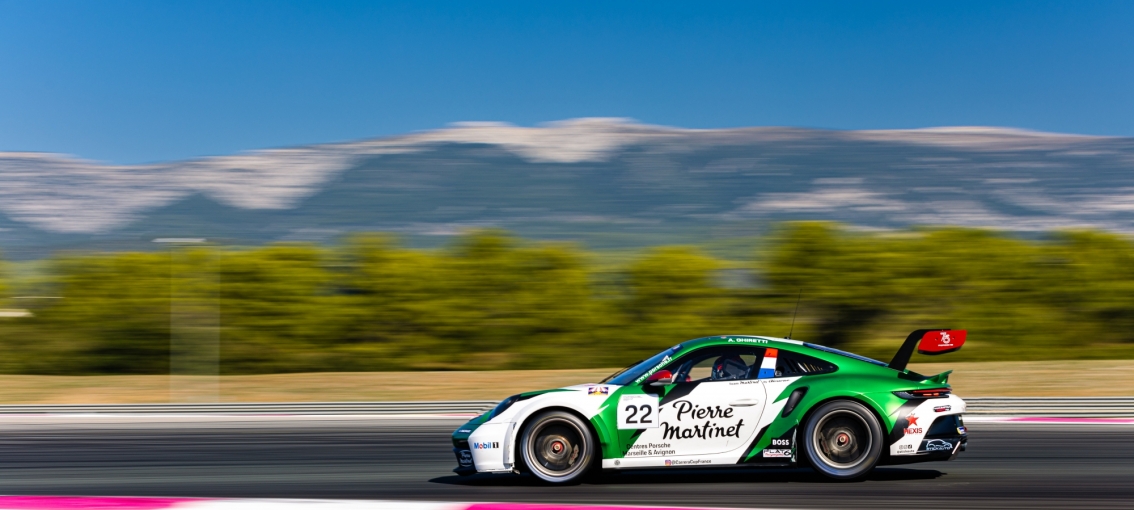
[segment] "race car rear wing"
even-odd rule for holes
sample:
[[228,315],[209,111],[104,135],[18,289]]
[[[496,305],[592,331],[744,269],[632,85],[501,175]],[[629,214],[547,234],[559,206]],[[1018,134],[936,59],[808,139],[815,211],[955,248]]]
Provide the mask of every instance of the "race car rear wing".
[[900,371],[905,371],[915,347],[920,354],[933,355],[943,354],[959,350],[964,344],[967,332],[963,330],[943,329],[921,329],[913,331],[907,338],[887,367]]

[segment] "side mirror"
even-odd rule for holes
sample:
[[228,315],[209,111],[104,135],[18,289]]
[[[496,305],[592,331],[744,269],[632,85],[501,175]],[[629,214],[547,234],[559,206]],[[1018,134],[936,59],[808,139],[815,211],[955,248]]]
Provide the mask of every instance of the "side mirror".
[[964,330],[936,330],[925,333],[918,346],[918,352],[922,354],[931,355],[943,354],[959,350],[965,342],[967,332]]
[[672,373],[667,370],[661,370],[648,377],[646,384],[652,386],[660,386],[667,385],[672,383]]

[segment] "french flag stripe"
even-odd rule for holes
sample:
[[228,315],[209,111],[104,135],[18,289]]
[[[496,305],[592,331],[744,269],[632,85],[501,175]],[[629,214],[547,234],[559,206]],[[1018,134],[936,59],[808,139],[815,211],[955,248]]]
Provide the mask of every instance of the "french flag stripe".
[[765,350],[765,354],[758,373],[758,378],[771,378],[775,377],[775,369],[779,350],[770,348]]

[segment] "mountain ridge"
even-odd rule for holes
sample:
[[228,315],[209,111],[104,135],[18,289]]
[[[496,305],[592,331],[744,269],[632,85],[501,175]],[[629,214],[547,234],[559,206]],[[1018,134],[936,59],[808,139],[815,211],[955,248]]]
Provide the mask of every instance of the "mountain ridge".
[[[740,222],[810,219],[838,220],[869,228],[896,228],[919,224],[947,224],[1029,231],[1084,227],[1134,232],[1134,138],[1093,136],[976,126],[848,131],[774,127],[691,129],[649,125],[618,118],[583,118],[522,127],[501,123],[459,123],[443,129],[389,137],[252,151],[239,154],[144,165],[112,165],[47,153],[0,152],[0,221],[0,247],[42,251],[64,239],[70,244],[156,232],[218,233],[237,242],[257,242],[294,238],[297,231],[387,230],[415,235],[448,234],[469,226],[501,226],[539,237],[563,238],[579,224],[594,232],[650,231],[664,237],[665,228],[700,228]],[[173,221],[160,212],[198,195],[233,211],[252,211],[241,224],[209,213],[209,202],[196,202]]]

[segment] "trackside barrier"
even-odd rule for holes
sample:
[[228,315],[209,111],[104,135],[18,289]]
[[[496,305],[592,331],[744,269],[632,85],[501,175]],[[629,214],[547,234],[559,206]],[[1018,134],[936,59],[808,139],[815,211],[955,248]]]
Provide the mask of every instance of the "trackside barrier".
[[[477,415],[492,409],[498,401],[476,401],[363,402],[265,403],[164,404],[48,405],[0,405],[0,414],[168,414],[287,415]],[[1134,417],[1134,397],[980,397],[965,399],[968,405],[966,414],[973,415],[1079,417]]]
[[966,414],[975,415],[1032,416],[1071,417],[1134,417],[1134,397],[981,397],[979,398],[965,398],[967,405]]

